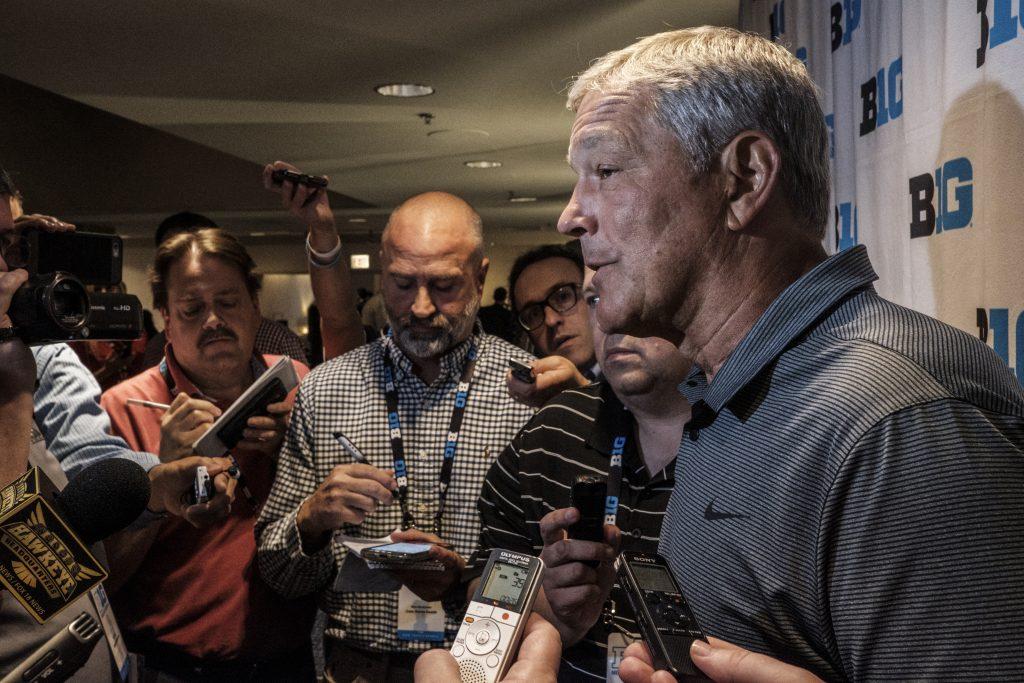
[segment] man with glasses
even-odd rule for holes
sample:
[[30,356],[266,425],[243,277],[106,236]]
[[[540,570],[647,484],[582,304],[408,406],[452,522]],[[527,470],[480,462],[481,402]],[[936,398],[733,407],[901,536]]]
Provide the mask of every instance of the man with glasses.
[[508,376],[509,393],[519,401],[538,408],[561,390],[584,385],[596,378],[600,371],[597,364],[587,308],[582,301],[583,261],[577,242],[567,244],[540,246],[519,256],[513,265],[510,276],[511,303],[518,323],[526,331],[539,359],[532,365],[536,381],[530,385]]

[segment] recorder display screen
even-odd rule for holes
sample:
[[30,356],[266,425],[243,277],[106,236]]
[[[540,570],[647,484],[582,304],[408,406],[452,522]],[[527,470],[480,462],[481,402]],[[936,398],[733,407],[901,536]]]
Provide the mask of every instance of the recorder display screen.
[[669,593],[675,593],[677,592],[668,570],[663,567],[631,563],[631,567],[637,579],[638,584],[641,589]]
[[499,562],[495,562],[482,591],[482,597],[487,599],[496,600],[507,604],[514,605],[518,603],[526,583],[529,572],[529,568]]

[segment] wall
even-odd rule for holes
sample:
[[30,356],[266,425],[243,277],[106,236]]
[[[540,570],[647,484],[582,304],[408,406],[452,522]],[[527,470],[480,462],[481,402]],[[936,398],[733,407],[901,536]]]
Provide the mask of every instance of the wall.
[[888,2],[797,0],[741,1],[740,28],[756,31],[780,42],[803,61],[822,91],[821,103],[830,128],[834,217],[826,243],[834,251],[865,244],[879,278],[875,288],[885,297],[938,318],[985,340],[1024,380],[1024,289],[1020,285],[1020,264],[1024,258],[1017,205],[1024,162],[1024,13],[1019,2],[935,2],[923,0]]

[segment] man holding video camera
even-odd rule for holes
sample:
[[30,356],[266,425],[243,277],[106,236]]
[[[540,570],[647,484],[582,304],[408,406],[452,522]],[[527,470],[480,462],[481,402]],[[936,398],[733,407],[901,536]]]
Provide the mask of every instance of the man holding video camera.
[[[309,635],[314,609],[311,601],[288,601],[273,593],[256,573],[253,524],[270,489],[291,400],[267,405],[266,414],[249,417],[241,441],[229,454],[237,466],[236,494],[232,503],[229,491],[213,497],[228,499],[228,514],[219,522],[198,530],[175,519],[124,533],[108,542],[111,560],[112,599],[130,649],[145,656],[146,669],[184,680],[308,680],[312,675]],[[259,281],[252,258],[236,239],[218,228],[178,234],[159,245],[150,276],[154,305],[163,315],[168,342],[163,363],[105,392],[102,402],[112,418],[114,431],[136,447],[158,453],[163,463],[190,456],[194,442],[279,357],[254,353],[254,339],[261,319],[258,299]],[[299,378],[307,372],[306,366],[291,360]],[[131,399],[150,401],[150,406],[133,403]]]
[[[220,503],[191,507],[182,504],[180,494],[189,488],[197,466],[205,464],[214,475],[226,467],[226,460],[193,457],[162,465],[155,455],[132,450],[121,438],[109,434],[109,420],[99,405],[99,388],[91,374],[67,345],[48,342],[34,323],[40,319],[29,289],[23,286],[31,277],[48,275],[20,268],[9,270],[7,259],[17,264],[21,259],[25,236],[33,231],[68,232],[75,227],[50,216],[24,214],[21,197],[6,171],[0,167],[0,237],[3,247],[0,257],[0,443],[5,444],[0,461],[0,486],[23,474],[28,465],[40,465],[56,483],[63,479],[60,469],[72,480],[87,467],[112,457],[135,461],[148,470],[152,490],[148,506],[151,516],[138,519],[139,525],[156,515],[172,513],[197,523],[219,514]],[[5,636],[0,640],[0,674],[5,674],[83,610],[92,612],[90,600],[83,599],[44,625],[37,624],[18,604],[0,591],[0,622]],[[114,676],[106,643],[96,648],[80,674],[90,680],[103,680]],[[17,298],[14,311],[10,305]]]

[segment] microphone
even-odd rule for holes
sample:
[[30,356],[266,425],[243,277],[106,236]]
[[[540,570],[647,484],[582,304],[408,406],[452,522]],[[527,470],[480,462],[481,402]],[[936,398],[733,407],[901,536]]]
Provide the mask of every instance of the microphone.
[[151,492],[149,477],[144,469],[133,461],[123,458],[110,458],[98,462],[84,469],[61,491],[55,494],[58,510],[62,517],[88,546],[104,539],[128,526],[140,516],[148,504]]
[[52,683],[68,680],[74,674],[87,662],[103,633],[102,629],[95,619],[85,611],[79,617],[55,634],[6,676],[0,683],[31,683],[37,681]]
[[106,578],[106,571],[89,550],[87,546],[127,526],[141,514],[149,500],[150,486],[147,474],[138,464],[122,458],[111,458],[97,463],[85,469],[60,492],[39,468],[35,467],[0,490],[0,584],[40,623],[44,623]]

